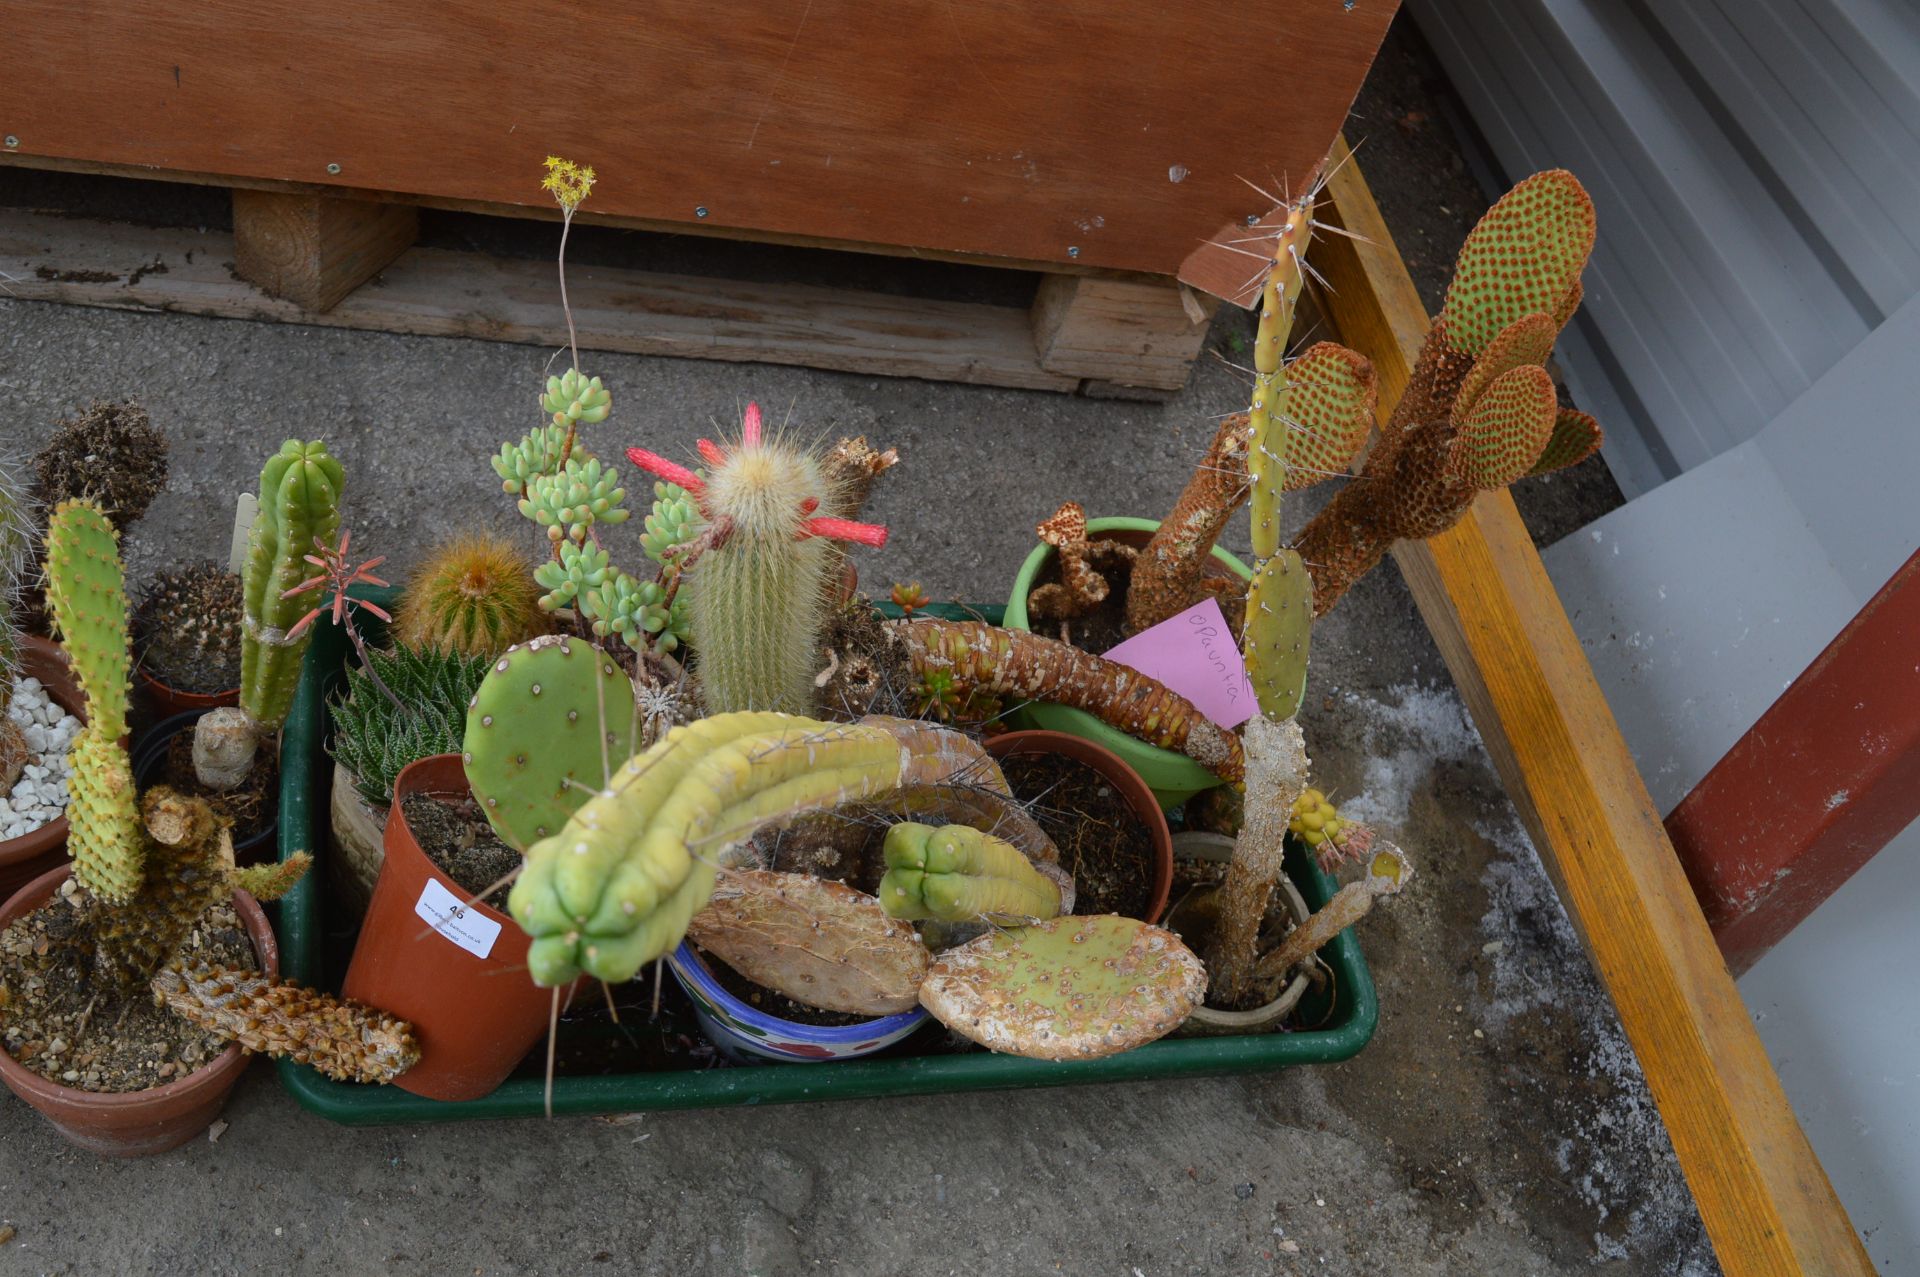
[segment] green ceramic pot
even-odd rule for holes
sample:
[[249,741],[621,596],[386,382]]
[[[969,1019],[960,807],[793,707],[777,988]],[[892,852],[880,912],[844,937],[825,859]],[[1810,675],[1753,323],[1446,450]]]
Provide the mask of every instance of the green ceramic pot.
[[[1118,755],[1145,780],[1164,809],[1173,809],[1195,794],[1223,783],[1211,772],[1183,754],[1154,746],[1120,732],[1085,711],[1055,704],[1034,702],[1017,709],[1008,719],[1013,727],[1059,731],[1089,739]],[[1033,549],[1018,572],[1005,613],[1004,626],[1028,631],[1027,598],[1055,549],[1043,543]],[[1143,548],[1160,525],[1156,521],[1124,517],[1089,519],[1088,538],[1117,540]],[[1234,556],[1215,545],[1212,551],[1212,574],[1250,579],[1252,571]]]

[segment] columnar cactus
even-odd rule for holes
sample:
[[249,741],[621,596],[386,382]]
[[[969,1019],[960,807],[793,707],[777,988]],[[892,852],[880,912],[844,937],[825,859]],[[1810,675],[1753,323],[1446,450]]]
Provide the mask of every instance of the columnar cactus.
[[320,543],[331,544],[338,536],[344,470],[320,441],[305,443],[288,439],[262,469],[258,509],[249,538],[244,577],[245,637],[243,649],[241,705],[261,731],[276,731],[289,710],[309,635],[291,641],[285,636],[299,618],[314,606],[319,588],[288,598],[288,592],[312,575],[307,558]]
[[1579,305],[1581,275],[1595,240],[1594,210],[1586,192],[1570,173],[1556,170],[1535,174],[1512,189],[1489,209],[1462,246],[1444,306],[1429,331],[1407,388],[1364,468],[1307,526],[1295,544],[1313,576],[1315,614],[1324,614],[1359,577],[1376,565],[1396,540],[1429,538],[1458,522],[1479,493],[1582,461],[1600,447],[1602,432],[1591,416],[1559,407],[1552,380],[1543,367],[1556,337]]
[[1019,849],[998,838],[965,825],[932,826],[903,821],[888,828],[882,853],[888,868],[878,887],[879,902],[889,916],[900,919],[1011,924],[1045,920],[1062,912],[1060,887],[1040,872]]
[[587,795],[600,791],[637,748],[640,728],[632,683],[604,652],[576,636],[546,635],[512,647],[498,657],[468,704],[462,750],[465,773],[484,814],[504,842],[520,851],[561,828]]
[[996,930],[935,957],[920,993],[921,1005],[950,1029],[993,1050],[1049,1060],[1085,1060],[1115,1054],[1163,1037],[1187,1018],[1205,997],[1206,975],[1199,960],[1172,932],[1117,915],[1065,916],[1033,925]]
[[628,449],[630,461],[680,487],[697,502],[705,522],[698,565],[681,588],[689,596],[691,625],[699,647],[697,668],[706,705],[714,713],[748,710],[801,710],[811,705],[821,639],[838,579],[838,561],[829,544],[836,539],[879,547],[887,536],[884,528],[816,512],[837,507],[844,498],[830,489],[821,457],[783,438],[764,434],[758,404],[748,405],[738,442],[727,448],[702,439],[699,449],[709,468],[704,477],[643,448]]
[[54,624],[88,703],[88,725],[74,738],[69,755],[69,847],[78,880],[97,898],[117,904],[132,901],[142,885],[144,847],[129,760],[120,740],[125,733],[129,669],[127,608],[116,531],[100,507],[84,501],[66,501],[55,508],[46,537],[47,597]]
[[511,542],[487,533],[465,533],[439,545],[412,575],[394,618],[393,634],[397,640],[412,647],[446,649],[472,656],[494,658],[511,646],[546,632],[549,626],[529,564]]

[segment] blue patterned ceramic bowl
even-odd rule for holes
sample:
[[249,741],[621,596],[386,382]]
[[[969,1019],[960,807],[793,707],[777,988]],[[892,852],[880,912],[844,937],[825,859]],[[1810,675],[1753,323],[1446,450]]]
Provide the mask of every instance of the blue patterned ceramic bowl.
[[844,1026],[820,1026],[804,1024],[769,1015],[739,1000],[718,982],[703,955],[684,941],[667,960],[675,977],[692,1002],[704,1032],[724,1053],[791,1062],[818,1062],[858,1058],[876,1052],[905,1038],[930,1018],[921,1008]]

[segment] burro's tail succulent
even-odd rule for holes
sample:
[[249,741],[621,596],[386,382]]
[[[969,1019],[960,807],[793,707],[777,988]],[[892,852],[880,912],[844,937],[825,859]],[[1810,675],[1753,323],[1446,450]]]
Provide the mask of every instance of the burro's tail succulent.
[[193,754],[197,779],[210,790],[234,789],[246,779],[261,739],[277,731],[288,712],[311,630],[292,636],[296,621],[313,607],[320,587],[295,592],[312,574],[309,556],[338,536],[344,470],[322,442],[289,440],[268,460],[261,473],[259,507],[250,532],[243,581],[242,687],[239,706],[211,711],[196,723]]
[[704,476],[639,447],[627,450],[628,460],[684,490],[697,503],[704,524],[697,543],[697,559],[681,588],[688,598],[703,697],[710,712],[800,710],[811,704],[821,637],[838,580],[840,560],[831,543],[840,540],[879,547],[886,539],[885,528],[819,512],[842,508],[848,498],[834,489],[822,457],[764,429],[758,404],[748,405],[738,441],[727,447],[702,439],[698,447],[708,468]]
[[1084,1060],[1110,1055],[1156,1040],[1182,1023],[1204,999],[1207,978],[1200,962],[1170,931],[1116,915],[1069,916],[1031,925],[997,930],[936,956],[920,992],[920,1003],[947,1027],[993,1050],[1047,1060]]
[[526,848],[526,865],[509,896],[509,912],[532,938],[528,964],[535,983],[556,987],[583,972],[609,982],[625,981],[680,942],[694,913],[708,902],[719,866],[761,828],[903,788],[935,785],[963,776],[1005,788],[997,768],[969,738],[928,724],[888,718],[835,725],[778,713],[739,712],[712,716],[678,728],[615,771],[602,790],[587,797],[562,829]]
[[1013,845],[966,825],[933,826],[903,821],[888,828],[882,849],[887,869],[878,887],[878,900],[888,915],[898,919],[1013,924],[1046,920],[1061,913],[1061,888]]
[[1526,178],[1493,205],[1466,239],[1443,308],[1430,329],[1405,391],[1360,474],[1311,520],[1295,544],[1313,575],[1315,614],[1323,614],[1399,540],[1431,537],[1457,523],[1479,493],[1580,462],[1599,448],[1603,434],[1591,416],[1560,407],[1545,365],[1554,341],[1581,301],[1580,277],[1595,241],[1595,214],[1587,193],[1570,173],[1556,169]]

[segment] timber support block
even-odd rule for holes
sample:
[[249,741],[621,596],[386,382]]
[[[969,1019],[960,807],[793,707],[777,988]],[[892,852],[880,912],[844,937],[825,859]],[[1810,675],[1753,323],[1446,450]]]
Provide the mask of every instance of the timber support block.
[[340,198],[237,189],[233,191],[235,272],[270,295],[290,300],[318,314],[329,310],[409,248],[418,236],[418,213],[413,206]]
[[1120,279],[1095,276],[1053,274],[1042,278],[1031,313],[1036,352],[1041,368],[1050,373],[1084,378],[1111,386],[1173,391],[1183,388],[1205,339],[1216,301],[1169,278]]

